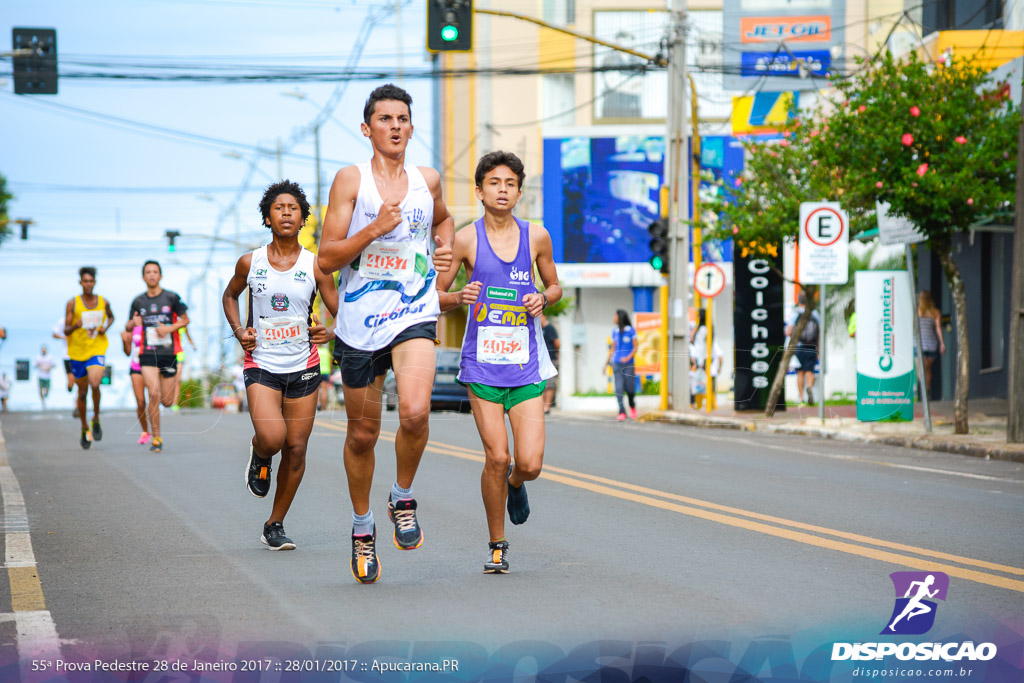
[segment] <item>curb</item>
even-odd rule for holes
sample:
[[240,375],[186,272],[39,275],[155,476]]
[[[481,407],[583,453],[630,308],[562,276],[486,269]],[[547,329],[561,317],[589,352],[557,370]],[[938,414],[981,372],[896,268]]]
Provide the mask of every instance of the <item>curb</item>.
[[925,436],[893,436],[854,434],[825,429],[783,425],[760,424],[752,420],[694,415],[686,413],[655,413],[650,415],[649,420],[696,427],[758,431],[795,435],[810,436],[838,441],[872,443],[937,452],[942,452],[980,458],[1024,463],[1024,451],[1003,448],[997,445],[990,446],[944,441]]

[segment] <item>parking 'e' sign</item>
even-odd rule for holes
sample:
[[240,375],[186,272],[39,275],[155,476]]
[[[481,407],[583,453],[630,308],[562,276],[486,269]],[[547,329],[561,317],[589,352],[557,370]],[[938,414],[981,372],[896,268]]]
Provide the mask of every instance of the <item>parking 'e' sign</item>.
[[848,282],[849,254],[849,217],[836,202],[804,202],[800,207],[799,256],[798,279],[801,284],[844,284]]

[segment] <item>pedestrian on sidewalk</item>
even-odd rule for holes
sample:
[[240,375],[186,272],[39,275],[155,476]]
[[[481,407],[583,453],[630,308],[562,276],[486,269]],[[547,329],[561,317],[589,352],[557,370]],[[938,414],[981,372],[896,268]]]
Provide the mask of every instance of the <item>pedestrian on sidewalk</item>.
[[[540,316],[544,340],[550,360],[554,366],[557,373],[559,369],[559,361],[560,341],[558,333],[555,327],[543,312]],[[558,383],[556,374],[546,382],[544,393],[544,411],[545,415],[549,414],[554,401]]]
[[[801,406],[814,405],[813,387],[815,380],[815,369],[818,358],[818,346],[820,326],[820,320],[816,311],[812,310],[811,315],[799,339],[795,354],[798,365],[796,373],[798,393],[799,397],[798,402]],[[805,292],[801,290],[798,295],[798,305],[793,311],[785,328],[785,333],[787,337],[791,336],[796,322],[804,312],[807,305],[807,297]]]
[[634,366],[634,360],[638,346],[635,331],[631,324],[629,315],[624,309],[617,309],[614,318],[614,326],[611,336],[611,347],[606,365],[611,367],[613,373],[618,411],[617,420],[622,421],[626,419],[626,413],[623,397],[624,393],[628,398],[629,410],[629,417],[636,420],[637,414],[635,398],[636,384],[636,378]]
[[924,370],[926,389],[930,395],[932,376],[932,368],[937,358],[945,352],[945,347],[941,322],[941,313],[934,303],[930,290],[922,290],[919,294],[918,310],[921,342],[921,352]]

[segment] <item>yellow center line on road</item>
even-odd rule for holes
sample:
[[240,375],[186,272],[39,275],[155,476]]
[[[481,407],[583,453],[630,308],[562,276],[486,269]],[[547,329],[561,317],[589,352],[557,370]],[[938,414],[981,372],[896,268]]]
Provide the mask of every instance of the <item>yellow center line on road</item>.
[[[883,540],[726,506],[549,465],[545,465],[540,477],[555,482],[609,496],[814,546],[927,571],[939,571],[968,580],[1024,593],[1024,581],[995,575],[915,557],[804,533],[810,531],[856,542],[1010,574],[1024,575],[1024,569]],[[481,463],[485,461],[482,451],[436,442],[429,442],[425,450]],[[341,424],[318,422],[322,426],[343,432],[347,429]],[[395,433],[382,431],[380,437],[387,441],[394,441]],[[789,529],[762,523],[769,522]]]

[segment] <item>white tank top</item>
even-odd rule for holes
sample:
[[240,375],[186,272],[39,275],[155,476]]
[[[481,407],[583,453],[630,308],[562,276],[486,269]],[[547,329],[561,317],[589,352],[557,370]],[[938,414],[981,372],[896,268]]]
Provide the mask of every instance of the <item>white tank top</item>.
[[[339,291],[342,296],[336,326],[336,336],[349,346],[363,350],[376,350],[386,347],[402,331],[414,325],[437,320],[440,310],[430,252],[434,200],[424,177],[418,167],[407,164],[408,191],[400,206],[403,220],[399,226],[367,247],[354,262],[342,268],[339,275]],[[372,176],[370,161],[358,164],[360,184],[347,237],[354,235],[374,221],[383,202]]]
[[269,264],[266,245],[253,252],[247,280],[249,291],[249,308],[247,326],[257,329],[257,347],[251,352],[245,352],[244,368],[258,368],[277,374],[292,373],[319,366],[319,355],[315,345],[309,340],[308,327],[311,323],[311,312],[316,293],[314,270],[314,254],[303,247],[292,269],[278,272]]

